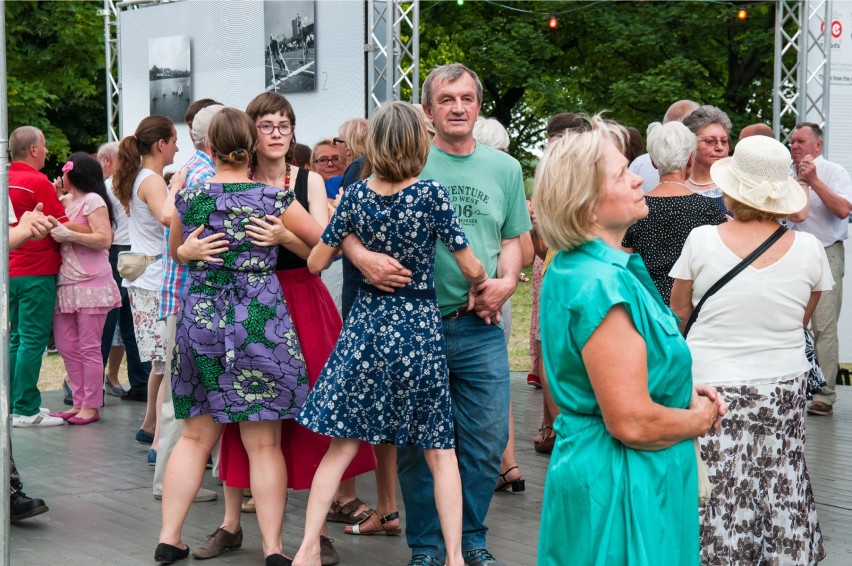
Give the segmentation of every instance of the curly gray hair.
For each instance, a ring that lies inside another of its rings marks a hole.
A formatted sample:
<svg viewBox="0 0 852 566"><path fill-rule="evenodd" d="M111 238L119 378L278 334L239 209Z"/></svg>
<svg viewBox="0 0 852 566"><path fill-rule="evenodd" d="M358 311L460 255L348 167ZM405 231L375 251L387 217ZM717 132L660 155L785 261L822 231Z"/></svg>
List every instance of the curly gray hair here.
<svg viewBox="0 0 852 566"><path fill-rule="evenodd" d="M726 113L717 107L710 105L702 105L692 112L683 120L683 124L689 128L696 136L705 127L711 124L718 124L722 126L729 135L732 128L732 124Z"/></svg>

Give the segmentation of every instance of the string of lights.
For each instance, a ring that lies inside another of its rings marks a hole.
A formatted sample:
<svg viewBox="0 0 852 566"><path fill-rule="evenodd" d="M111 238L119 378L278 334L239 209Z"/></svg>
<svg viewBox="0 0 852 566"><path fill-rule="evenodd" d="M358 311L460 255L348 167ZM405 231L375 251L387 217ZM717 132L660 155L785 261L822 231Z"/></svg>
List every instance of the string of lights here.
<svg viewBox="0 0 852 566"><path fill-rule="evenodd" d="M557 17L577 11L589 9L599 4L605 3L609 0L598 0L590 2L580 2L578 6L559 11L547 10L546 11L529 9L503 4L494 0L480 0L500 8L520 13L538 15L548 17L548 27L555 30L559 25L559 21ZM748 12L745 8L739 7L737 13L737 19L744 20L748 18ZM735 4L727 0L697 0L701 2L716 4ZM465 0L455 0L458 6L464 6ZM427 10L432 8L438 5L438 3L428 6ZM537 2L533 4L540 5L545 4L545 2Z"/></svg>

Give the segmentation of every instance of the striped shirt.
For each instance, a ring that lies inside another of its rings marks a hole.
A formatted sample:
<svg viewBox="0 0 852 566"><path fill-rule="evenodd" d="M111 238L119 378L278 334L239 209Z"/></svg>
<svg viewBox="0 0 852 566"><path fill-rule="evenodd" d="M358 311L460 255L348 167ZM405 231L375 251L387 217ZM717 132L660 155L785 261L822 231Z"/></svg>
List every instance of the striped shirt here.
<svg viewBox="0 0 852 566"><path fill-rule="evenodd" d="M169 248L169 241L170 227L165 227L165 244L163 256L164 260L163 278L161 288L159 318L163 319L178 312L180 292L187 281L186 267L175 262L171 259ZM194 156L185 164L184 169L188 169L184 187L191 187L204 182L215 174L215 170L211 158L197 149Z"/></svg>

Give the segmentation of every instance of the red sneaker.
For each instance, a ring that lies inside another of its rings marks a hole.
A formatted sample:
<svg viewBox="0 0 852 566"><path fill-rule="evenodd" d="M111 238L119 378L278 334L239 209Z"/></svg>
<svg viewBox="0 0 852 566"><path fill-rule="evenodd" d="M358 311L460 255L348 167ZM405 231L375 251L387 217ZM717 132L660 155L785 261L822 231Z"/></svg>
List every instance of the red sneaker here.
<svg viewBox="0 0 852 566"><path fill-rule="evenodd" d="M542 387L540 377L532 373L528 373L527 380L527 384L537 389L541 389Z"/></svg>

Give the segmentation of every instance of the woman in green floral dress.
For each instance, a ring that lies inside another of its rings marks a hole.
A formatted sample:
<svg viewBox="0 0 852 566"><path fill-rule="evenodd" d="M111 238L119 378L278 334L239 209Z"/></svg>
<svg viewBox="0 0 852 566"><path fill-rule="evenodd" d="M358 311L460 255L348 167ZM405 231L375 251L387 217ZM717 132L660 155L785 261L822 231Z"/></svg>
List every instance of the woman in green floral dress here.
<svg viewBox="0 0 852 566"><path fill-rule="evenodd" d="M252 244L245 230L250 218L263 218L269 213L280 217L285 226L305 242L317 243L322 230L288 190L253 182L247 176L248 157L258 138L254 122L243 111L227 108L217 113L209 127L210 152L218 173L204 184L177 193L169 247L178 262L187 257L198 258L188 262L188 280L176 323L176 337L172 381L176 418L184 419L181 436L170 457L163 486L163 523L155 559L166 563L187 557L190 549L181 543L181 528L204 471L208 455L221 434L223 423L239 422L241 436L251 464L251 481L267 564L290 564L282 553L281 532L286 494L285 462L280 448L281 420L294 417L308 393L306 366L275 271L278 247L259 247Z"/></svg>

